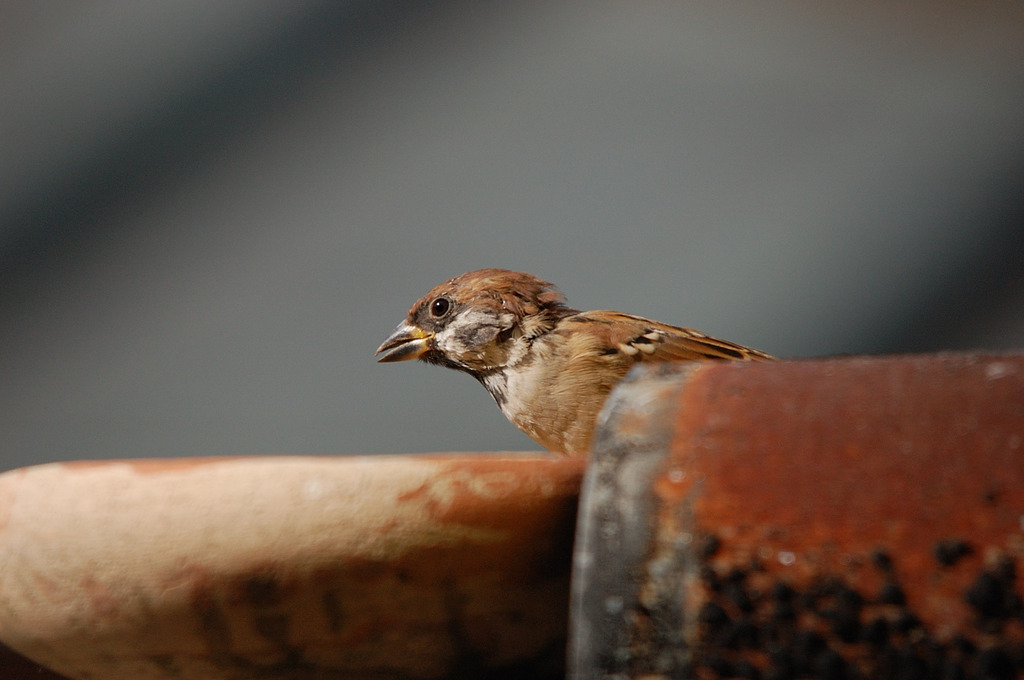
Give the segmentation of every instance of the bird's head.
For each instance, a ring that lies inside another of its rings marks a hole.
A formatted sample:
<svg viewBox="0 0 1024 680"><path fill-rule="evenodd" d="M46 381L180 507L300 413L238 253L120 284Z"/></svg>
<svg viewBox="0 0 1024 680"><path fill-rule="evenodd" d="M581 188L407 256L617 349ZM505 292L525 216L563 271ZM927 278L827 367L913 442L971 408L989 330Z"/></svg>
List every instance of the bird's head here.
<svg viewBox="0 0 1024 680"><path fill-rule="evenodd" d="M523 357L533 339L549 331L559 318L574 311L565 306L563 296L549 283L529 274L500 269L482 269L457 276L433 288L413 305L404 321L385 339L375 353L379 363L418 359L465 371L478 376L513 365Z"/></svg>

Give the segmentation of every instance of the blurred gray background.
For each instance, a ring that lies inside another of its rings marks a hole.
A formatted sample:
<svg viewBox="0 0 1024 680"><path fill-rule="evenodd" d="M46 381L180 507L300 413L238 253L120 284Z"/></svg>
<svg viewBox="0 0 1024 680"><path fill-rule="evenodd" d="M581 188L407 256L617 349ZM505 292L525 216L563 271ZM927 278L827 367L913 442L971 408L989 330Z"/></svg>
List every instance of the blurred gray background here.
<svg viewBox="0 0 1024 680"><path fill-rule="evenodd" d="M294 2L290 0L141 2L114 1L5 3L0 16L0 468L64 459L247 454L333 454L538 448L504 420L482 388L466 376L421 364L377 365L372 351L426 289L461 271L489 266L527 270L557 283L575 307L619 309L689 326L784 356L1024 348L1024 3L824 3Z"/></svg>

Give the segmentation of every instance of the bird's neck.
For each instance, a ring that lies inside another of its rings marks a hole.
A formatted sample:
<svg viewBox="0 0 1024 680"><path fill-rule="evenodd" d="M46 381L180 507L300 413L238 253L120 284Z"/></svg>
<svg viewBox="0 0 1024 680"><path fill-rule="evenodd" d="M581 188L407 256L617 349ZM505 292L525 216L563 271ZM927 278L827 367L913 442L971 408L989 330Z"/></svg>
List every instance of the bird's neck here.
<svg viewBox="0 0 1024 680"><path fill-rule="evenodd" d="M524 429L523 417L526 413L527 405L534 399L535 391L541 386L540 363L533 361L532 355L517 363L477 376L479 380L488 391L503 414L514 424Z"/></svg>
<svg viewBox="0 0 1024 680"><path fill-rule="evenodd" d="M540 313L524 317L518 323L512 336L504 344L503 361L485 371L469 371L488 391L504 415L521 429L525 429L521 421L528 402L542 386L544 356L549 350L547 339L562 318L578 311L561 306Z"/></svg>

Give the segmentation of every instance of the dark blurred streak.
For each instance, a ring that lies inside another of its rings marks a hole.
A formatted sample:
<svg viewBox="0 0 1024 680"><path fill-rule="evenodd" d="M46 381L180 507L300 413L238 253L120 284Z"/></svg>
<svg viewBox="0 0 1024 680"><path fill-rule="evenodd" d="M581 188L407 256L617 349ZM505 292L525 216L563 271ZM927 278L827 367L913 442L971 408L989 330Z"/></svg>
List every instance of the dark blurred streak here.
<svg viewBox="0 0 1024 680"><path fill-rule="evenodd" d="M330 66L358 62L379 47L381 42L425 12L436 12L446 4L432 3L429 8L410 2L324 2L304 5L291 25L283 26L232 65L195 83L189 93L170 107L143 118L105 146L104 152L77 164L54 169L48 182L37 187L16 205L0 206L0 220L8 237L0 246L0 310L8 309L30 296L33 289L47 285L55 273L71 269L86 258L92 246L106 242L117 220L104 219L114 209L121 210L155 190L168 185L217 154L226 141L246 134L251 123L283 110L304 81Z"/></svg>
<svg viewBox="0 0 1024 680"><path fill-rule="evenodd" d="M878 328L877 348L866 348L867 351L890 352L895 348L915 352L976 349L1010 349L998 346L989 348L979 342L979 337L999 318L1020 318L1024 313L1024 186L1024 150L1020 150L1015 163L1008 164L998 175L990 178L984 198L977 212L966 217L977 226L976 236L985 242L978 247L966 248L956 267L947 268L928 290L928 296L912 308L914 313L891 327L888 336Z"/></svg>
<svg viewBox="0 0 1024 680"><path fill-rule="evenodd" d="M0 670L5 680L67 680L65 676L56 673L22 656L0 642Z"/></svg>

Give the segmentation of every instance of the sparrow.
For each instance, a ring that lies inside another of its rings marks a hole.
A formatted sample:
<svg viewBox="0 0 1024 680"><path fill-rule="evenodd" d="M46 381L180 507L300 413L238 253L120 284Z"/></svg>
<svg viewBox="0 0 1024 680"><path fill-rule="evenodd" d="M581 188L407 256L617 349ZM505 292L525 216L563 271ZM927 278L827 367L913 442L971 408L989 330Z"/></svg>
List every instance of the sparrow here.
<svg viewBox="0 0 1024 680"><path fill-rule="evenodd" d="M482 383L507 419L549 451L575 457L588 454L596 419L612 387L638 362L720 360L754 361L774 359L770 354L705 335L698 331L615 311L579 311L566 305L564 296L550 283L527 273L492 268L467 272L438 285L416 301L401 324L382 342L375 354L378 362L393 362L417 359L468 373Z"/></svg>

